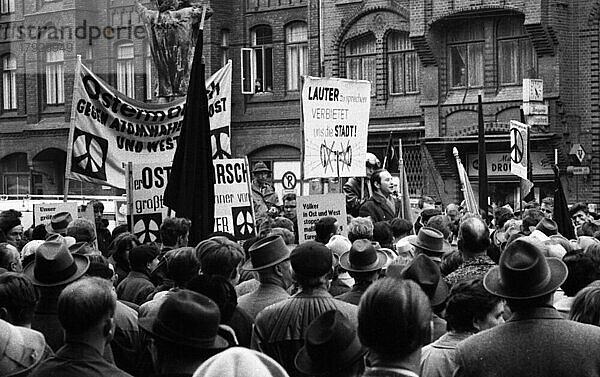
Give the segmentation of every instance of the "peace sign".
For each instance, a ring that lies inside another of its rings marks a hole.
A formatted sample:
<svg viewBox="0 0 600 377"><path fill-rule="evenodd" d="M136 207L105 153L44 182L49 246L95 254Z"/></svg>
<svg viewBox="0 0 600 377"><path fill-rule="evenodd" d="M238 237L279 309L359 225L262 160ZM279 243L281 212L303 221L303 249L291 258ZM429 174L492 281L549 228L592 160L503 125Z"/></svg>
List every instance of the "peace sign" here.
<svg viewBox="0 0 600 377"><path fill-rule="evenodd" d="M524 144L523 137L521 133L518 129L514 128L511 131L511 160L515 163L521 163L523 159Z"/></svg>

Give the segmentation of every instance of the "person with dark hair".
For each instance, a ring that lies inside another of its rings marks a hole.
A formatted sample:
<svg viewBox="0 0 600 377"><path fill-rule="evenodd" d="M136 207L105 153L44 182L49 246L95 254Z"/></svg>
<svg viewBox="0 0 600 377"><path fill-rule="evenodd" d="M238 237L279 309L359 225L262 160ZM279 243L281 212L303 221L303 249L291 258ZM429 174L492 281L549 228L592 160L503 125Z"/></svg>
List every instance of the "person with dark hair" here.
<svg viewBox="0 0 600 377"><path fill-rule="evenodd" d="M31 234L31 240L45 240L48 234L45 224L39 224L34 227L34 228Z"/></svg>
<svg viewBox="0 0 600 377"><path fill-rule="evenodd" d="M440 271L442 276L446 276L453 272L463 263L463 259L462 254L459 250L453 250L452 252L444 254L441 259L442 259L440 266Z"/></svg>
<svg viewBox="0 0 600 377"><path fill-rule="evenodd" d="M394 185L391 174L385 169L375 171L371 176L370 181L373 193L367 201L361 205L359 212L359 216L364 217L371 217L372 223L389 220L400 216L401 204L400 200L392 196Z"/></svg>
<svg viewBox="0 0 600 377"><path fill-rule="evenodd" d="M578 202L571 206L569 210L569 214L572 220L574 226L576 230L580 227L585 223L593 219L589 214L589 209L587 204L582 202Z"/></svg>
<svg viewBox="0 0 600 377"><path fill-rule="evenodd" d="M155 288L154 284L150 281L150 273L158 264L158 249L152 245L140 245L133 248L129 253L129 263L131 270L126 277L117 287L116 291L119 299L139 305L143 304L146 300L148 296Z"/></svg>
<svg viewBox="0 0 600 377"><path fill-rule="evenodd" d="M73 237L75 240L75 244L69 247L71 252L77 252L86 255L99 251L95 249L94 242L96 239L96 230L94 225L89 220L82 218L77 218L69 223L66 229L66 236ZM103 255L108 258L110 246Z"/></svg>
<svg viewBox="0 0 600 377"><path fill-rule="evenodd" d="M315 225L315 233L316 231L315 241L319 242L323 244L326 244L332 236L338 234L339 225L336 218L327 216L329 217L323 217L319 219Z"/></svg>
<svg viewBox="0 0 600 377"><path fill-rule="evenodd" d="M290 255L290 260L294 278L300 291L290 298L279 302L267 307L260 312L256 318L252 336L252 348L262 352L273 358L278 362L293 376L299 375L294 363L295 355L304 345L304 334L309 324L321 314L330 310L338 310L348 317L354 326L356 322L356 306L334 299L327 291L327 284L332 271L333 256L331 251L324 245L315 241L307 241L297 246Z"/></svg>
<svg viewBox="0 0 600 377"><path fill-rule="evenodd" d="M130 230L128 224L120 224L115 227L112 232L111 245L112 246L116 238L120 235L125 233L130 232ZM112 251L112 247L108 249Z"/></svg>
<svg viewBox="0 0 600 377"><path fill-rule="evenodd" d="M292 272L289 259L290 251L288 247L279 236L273 235L254 243L249 249L250 255L249 259L242 268L244 270L257 272L259 284L257 290L240 297L238 301L240 307L254 320L260 311L266 307L281 301L290 297L287 290L292 284Z"/></svg>
<svg viewBox="0 0 600 377"><path fill-rule="evenodd" d="M600 282L598 281L592 283L585 288L579 291L572 303L569 315L570 320L586 324L588 324L600 327Z"/></svg>
<svg viewBox="0 0 600 377"><path fill-rule="evenodd" d="M141 244L136 236L130 233L123 233L115 238L111 246L111 255L108 260L114 267L116 276L114 283L116 288L124 278L128 275L131 270L129 263L129 253L131 249Z"/></svg>
<svg viewBox="0 0 600 377"><path fill-rule="evenodd" d="M494 376L529 376L533 377L562 376L591 376L597 374L600 366L600 354L590 351L596 348L600 341L600 328L563 319L560 313L551 306L554 292L565 281L568 272L565 264L558 258L544 258L540 245L524 237L515 240L507 246L500 258L499 266L493 268L484 276L484 288L492 294L504 298L513 314L507 323L478 333L459 343L455 359L458 367L454 376L458 377L471 376L483 377Z"/></svg>
<svg viewBox="0 0 600 377"><path fill-rule="evenodd" d="M215 237L200 242L196 247L196 255L200 262L200 273L211 276L216 274L226 279L232 286L236 285L239 278L239 269L244 261L244 254L241 246L222 237ZM252 318L244 311L240 308L236 306L232 317L227 324L235 331L239 344L246 347L250 345L252 326Z"/></svg>
<svg viewBox="0 0 600 377"><path fill-rule="evenodd" d="M6 238L6 241L18 249L22 248L21 242L23 238L23 227L20 218L12 215L7 215L5 216L0 216L0 229L4 234Z"/></svg>
<svg viewBox="0 0 600 377"><path fill-rule="evenodd" d="M258 161L253 165L252 172L251 192L255 214L258 220L269 216L269 213L278 212L279 198L271 182L271 169L262 161Z"/></svg>
<svg viewBox="0 0 600 377"><path fill-rule="evenodd" d="M219 307L212 299L200 294L186 289L172 293L161 306L155 318L147 317L139 320L139 326L146 331L153 340L150 348L156 377L167 376L191 376L202 363L214 355L230 346L226 340L218 334L220 315Z"/></svg>
<svg viewBox="0 0 600 377"><path fill-rule="evenodd" d="M359 239L367 239L372 240L373 238L374 225L371 219L367 217L355 217L349 222L348 229L348 239L353 242Z"/></svg>
<svg viewBox="0 0 600 377"><path fill-rule="evenodd" d="M163 220L159 229L159 233L161 241L160 256L159 260L161 260L165 253L170 250L187 246L191 222L186 218L168 217Z"/></svg>
<svg viewBox="0 0 600 377"><path fill-rule="evenodd" d="M5 242L0 244L0 267L8 271L15 272L22 272L22 267L20 255L19 251L16 247L9 243Z"/></svg>
<svg viewBox="0 0 600 377"><path fill-rule="evenodd" d="M103 351L109 344L113 337L114 331L114 318L116 299L111 284L107 280L95 277L88 277L75 282L67 286L60 295L58 299L58 317L65 333L65 346L56 352L55 356L46 360L33 372L32 377L56 376L131 376L105 360L102 356Z"/></svg>
<svg viewBox="0 0 600 377"><path fill-rule="evenodd" d="M393 236L393 243L396 244L399 240L408 236L412 233L413 225L408 221L404 219L400 218L394 218L389 221L390 228Z"/></svg>
<svg viewBox="0 0 600 377"><path fill-rule="evenodd" d="M29 279L23 274L11 272L0 274L0 318L16 326L20 326L30 328L33 321L36 306L39 300L39 296L37 291Z"/></svg>
<svg viewBox="0 0 600 377"><path fill-rule="evenodd" d="M373 233L373 237L372 241L376 242L383 248L391 249L391 250L395 249L393 242L393 237L388 221L381 221L383 222L378 222L374 224Z"/></svg>
<svg viewBox="0 0 600 377"><path fill-rule="evenodd" d="M419 231L426 224L428 219L433 216L437 214L441 214L441 212L436 210L435 205L435 201L432 197L424 195L419 198L418 204L418 208L420 213L415 222L413 226L416 235ZM432 210L437 212L430 212L432 211L426 212L427 210ZM423 215L425 215L426 219L423 219Z"/></svg>
<svg viewBox="0 0 600 377"><path fill-rule="evenodd" d="M347 214L355 217L359 216L359 210L361 206L372 194L371 186L369 182L373 172L381 168L380 160L373 154L368 152L365 159L366 169L366 179L359 177L352 177L344 184L343 189L346 199L346 204Z"/></svg>
<svg viewBox="0 0 600 377"><path fill-rule="evenodd" d="M600 279L600 272L598 264L591 255L582 253L572 253L564 256L563 261L567 267L568 272L567 277L561 286L565 296L561 299L554 303L554 307L567 318L575 297L579 291L594 281Z"/></svg>
<svg viewBox="0 0 600 377"><path fill-rule="evenodd" d="M588 221L582 224L579 229L579 235L582 236L594 237L597 232L600 231L600 221L594 220L590 221Z"/></svg>
<svg viewBox="0 0 600 377"><path fill-rule="evenodd" d="M486 254L487 250L490 245L490 239L489 230L484 221L476 217L470 217L462 222L459 229L458 248L462 254L463 262L456 270L448 275L444 279L450 287L460 281L481 278L492 268L497 264Z"/></svg>
<svg viewBox="0 0 600 377"><path fill-rule="evenodd" d="M523 214L522 219L521 230L522 234L526 236L531 234L531 233L536 227L541 220L545 218L544 213L537 209L531 208L533 209L526 209Z"/></svg>
<svg viewBox="0 0 600 377"><path fill-rule="evenodd" d="M490 236L492 243L499 249L501 249L503 245L507 240L508 236L504 228L506 223L510 220L514 218L514 214L511 208L506 206L498 207L494 212L494 222L495 228Z"/></svg>
<svg viewBox="0 0 600 377"><path fill-rule="evenodd" d="M409 280L400 280L389 278L385 278L374 283L368 288L360 302L358 309L358 334L360 341L368 350L368 366L362 377L386 376L391 377L410 377L418 375L421 352L421 348L428 339L431 316L431 311L429 301L417 284Z"/></svg>
<svg viewBox="0 0 600 377"><path fill-rule="evenodd" d="M98 248L102 253L103 255L108 256L108 254L113 237L108 227L108 220L103 219L104 207L103 203L96 199L89 202L86 206L93 206L93 208L96 226L96 233L98 244Z"/></svg>
<svg viewBox="0 0 600 377"><path fill-rule="evenodd" d="M545 217L549 219L553 219L554 207L554 198L552 197L545 197L541 202L540 210L544 213Z"/></svg>
<svg viewBox="0 0 600 377"><path fill-rule="evenodd" d="M283 203L283 216L291 221L293 225L292 231L294 232L295 238L294 244L298 244L299 241L298 238L299 231L298 233L297 212L297 198L295 193L289 193L284 195L282 199Z"/></svg>
<svg viewBox="0 0 600 377"><path fill-rule="evenodd" d="M451 376L456 368L454 357L458 343L475 333L488 329L503 323L504 303L500 298L491 294L484 289L482 278L475 279L458 282L451 290L446 303L445 316L448 331L440 338L433 343L423 347L421 358L421 370L420 377L442 377Z"/></svg>

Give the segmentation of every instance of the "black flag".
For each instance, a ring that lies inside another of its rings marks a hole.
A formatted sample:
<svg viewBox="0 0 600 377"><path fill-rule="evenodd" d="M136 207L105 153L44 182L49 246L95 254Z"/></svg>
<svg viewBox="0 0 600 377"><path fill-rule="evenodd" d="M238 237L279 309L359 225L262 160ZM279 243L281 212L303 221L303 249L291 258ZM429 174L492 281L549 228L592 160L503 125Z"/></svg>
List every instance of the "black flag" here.
<svg viewBox="0 0 600 377"><path fill-rule="evenodd" d="M205 85L205 68L202 62L203 38L203 31L200 30L196 44L190 76L184 117L181 131L173 161L170 177L164 195L164 202L167 206L175 211L177 216L189 218L192 222L189 241L192 246L205 238L214 230L214 186L215 180L210 139L210 130L207 95Z"/></svg>
<svg viewBox="0 0 600 377"><path fill-rule="evenodd" d="M555 176L554 199L554 203L553 220L557 223L558 232L567 239L576 239L575 233L569 212L568 206L560 178L559 170L557 166L553 166Z"/></svg>
<svg viewBox="0 0 600 377"><path fill-rule="evenodd" d="M392 133L390 132L388 141L386 149L386 154L385 156L383 168L389 172L393 174L398 173L399 169L399 157L395 149L393 140Z"/></svg>

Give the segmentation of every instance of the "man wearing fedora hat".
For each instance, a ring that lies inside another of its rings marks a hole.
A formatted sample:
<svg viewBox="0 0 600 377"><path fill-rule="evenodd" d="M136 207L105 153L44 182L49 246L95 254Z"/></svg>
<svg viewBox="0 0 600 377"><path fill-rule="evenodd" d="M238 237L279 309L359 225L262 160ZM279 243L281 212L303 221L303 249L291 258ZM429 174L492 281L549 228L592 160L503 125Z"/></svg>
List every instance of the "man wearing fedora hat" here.
<svg viewBox="0 0 600 377"><path fill-rule="evenodd" d="M380 271L387 262L387 255L382 251L376 248L369 240L361 239L353 242L350 250L341 255L339 265L346 270L355 281L355 283L349 291L334 298L356 305L358 305L360 299L365 291L374 281L378 279Z"/></svg>
<svg viewBox="0 0 600 377"><path fill-rule="evenodd" d="M254 319L264 308L271 305L291 297L286 290L292 285L291 266L289 260L290 254L290 250L284 242L282 237L273 235L258 241L249 248L250 258L241 269L248 271L256 271L260 284L256 290L243 296L238 299L238 306Z"/></svg>
<svg viewBox="0 0 600 377"><path fill-rule="evenodd" d="M179 290L170 295L161 306L156 317L147 317L139 319L139 326L149 334L153 341L151 345L151 351L156 377L165 376L192 376L196 369L205 361L219 352L229 347L229 343L218 334L220 318L220 312L216 303L204 295L188 290Z"/></svg>
<svg viewBox="0 0 600 377"><path fill-rule="evenodd" d="M441 258L444 253L444 236L439 230L428 227L422 227L419 231L417 237L409 239L409 243L414 246L415 250L414 251L415 255L422 254L426 255L439 265L441 264Z"/></svg>
<svg viewBox="0 0 600 377"><path fill-rule="evenodd" d="M299 292L290 298L270 306L261 311L256 318L252 336L252 348L263 352L275 359L293 376L300 375L295 367L294 360L297 353L304 344L304 333L309 324L322 313L331 310L338 310L348 317L353 325L356 326L356 306L334 299L327 291L328 282L332 272L333 262L332 252L324 244L314 241L309 241L301 244L294 249L290 255L290 259L294 278L299 287Z"/></svg>
<svg viewBox="0 0 600 377"><path fill-rule="evenodd" d="M514 315L504 324L476 334L460 343L457 349L456 361L458 366L455 376L475 376L479 377L494 376L597 376L600 370L600 354L595 351L600 343L600 327L565 320L552 305L553 293L567 278L567 268L559 258L544 258L540 245L531 239L519 238L510 243L500 257L499 266L493 268L485 275L484 286L487 291L497 296L505 298Z"/></svg>
<svg viewBox="0 0 600 377"><path fill-rule="evenodd" d="M253 177L251 185L253 202L256 215L259 218L265 216L270 209L279 205L279 199L272 185L269 180L269 178L271 171L263 161L258 161L253 165L252 172Z"/></svg>
<svg viewBox="0 0 600 377"><path fill-rule="evenodd" d="M48 359L41 363L31 376L35 377L58 376L66 377L85 376L105 376L128 377L131 376L103 358L103 352L113 338L115 327L114 316L116 304L116 296L109 281L96 277L88 277L75 282L67 286L59 296L57 308L59 320L65 332L65 345L56 352L55 356Z"/></svg>
<svg viewBox="0 0 600 377"><path fill-rule="evenodd" d="M72 215L68 212L60 212L52 215L50 222L46 223L46 231L50 234L59 234L65 237L68 225L73 221Z"/></svg>
<svg viewBox="0 0 600 377"><path fill-rule="evenodd" d="M367 350L361 345L353 325L342 313L336 310L324 312L308 326L305 336L305 344L295 357L295 366L302 373L312 376L326 376L349 377L360 375L364 369L363 357Z"/></svg>

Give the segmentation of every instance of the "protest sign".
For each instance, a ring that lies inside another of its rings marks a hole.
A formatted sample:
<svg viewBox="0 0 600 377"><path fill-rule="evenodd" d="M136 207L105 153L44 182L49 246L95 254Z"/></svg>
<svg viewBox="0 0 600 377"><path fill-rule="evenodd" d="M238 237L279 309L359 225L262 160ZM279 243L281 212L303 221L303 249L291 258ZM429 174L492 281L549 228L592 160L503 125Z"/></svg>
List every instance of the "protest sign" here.
<svg viewBox="0 0 600 377"><path fill-rule="evenodd" d="M302 100L304 132L304 178L320 178L366 176L365 158L367 150L367 139L369 119L371 82L333 78L324 78L306 77L302 92Z"/></svg>
<svg viewBox="0 0 600 377"><path fill-rule="evenodd" d="M244 159L222 159L213 161L215 172L216 182L214 186L215 204L215 231L227 232L233 234L237 240L243 240L252 237L256 234L255 229L254 215L252 209L252 200L249 191L250 176L248 167Z"/></svg>
<svg viewBox="0 0 600 377"><path fill-rule="evenodd" d="M163 197L171 168L171 163L132 163L130 172L128 196L132 213L130 214L133 232L142 243L147 242L152 242L158 240L158 230L164 218L167 217L168 207L163 204Z"/></svg>
<svg viewBox="0 0 600 377"><path fill-rule="evenodd" d="M511 173L516 175L526 180L528 179L528 161L529 157L528 148L528 134L530 126L516 121L510 120L510 154L511 160L510 169Z"/></svg>
<svg viewBox="0 0 600 377"><path fill-rule="evenodd" d="M345 194L326 194L324 195L317 195L301 196L297 197L297 215L299 238L299 243L310 240L314 240L316 233L314 228L319 219L327 216L336 218L340 234L347 235L347 222Z"/></svg>
<svg viewBox="0 0 600 377"><path fill-rule="evenodd" d="M180 98L172 102L157 104L140 102L125 96L93 73L79 61L76 68L73 95L69 138L67 151L66 178L126 189L124 162L141 163L163 161L170 164L173 158L182 125L186 102L186 98ZM227 65L209 79L208 88L211 97L209 105L209 115L211 115L211 132L214 154L220 157L230 155L229 137L230 127L231 66Z"/></svg>
<svg viewBox="0 0 600 377"><path fill-rule="evenodd" d="M55 203L35 203L33 207L34 217L34 225L36 226L40 224L46 224L50 222L53 215L58 214L56 213L66 212L70 213L73 219L78 218L78 209L77 203L73 202L57 202Z"/></svg>

